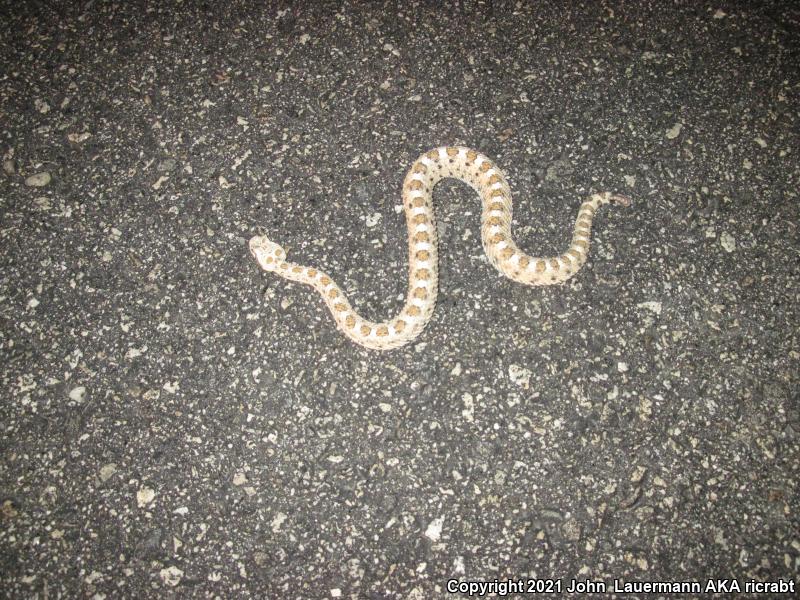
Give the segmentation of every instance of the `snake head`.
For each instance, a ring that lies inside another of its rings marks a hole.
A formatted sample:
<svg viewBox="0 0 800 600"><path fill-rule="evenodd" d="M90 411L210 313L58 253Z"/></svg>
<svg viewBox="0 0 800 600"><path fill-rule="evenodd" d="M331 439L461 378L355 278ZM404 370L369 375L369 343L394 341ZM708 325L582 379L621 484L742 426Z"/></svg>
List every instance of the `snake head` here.
<svg viewBox="0 0 800 600"><path fill-rule="evenodd" d="M265 236L253 236L249 242L249 249L261 268L267 271L276 271L279 265L286 260L286 251L278 244L270 240Z"/></svg>

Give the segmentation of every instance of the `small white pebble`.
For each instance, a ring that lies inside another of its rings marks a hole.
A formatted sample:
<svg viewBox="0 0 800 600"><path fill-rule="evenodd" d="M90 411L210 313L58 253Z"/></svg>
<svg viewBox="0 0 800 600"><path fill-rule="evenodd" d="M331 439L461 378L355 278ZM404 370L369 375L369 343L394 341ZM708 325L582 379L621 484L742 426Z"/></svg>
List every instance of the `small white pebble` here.
<svg viewBox="0 0 800 600"><path fill-rule="evenodd" d="M141 487L137 492L137 504L139 508L143 508L152 502L156 495L154 490L150 488L146 487Z"/></svg>
<svg viewBox="0 0 800 600"><path fill-rule="evenodd" d="M30 176L25 179L25 184L30 187L41 187L45 186L51 182L51 176L49 172L42 172Z"/></svg>
<svg viewBox="0 0 800 600"><path fill-rule="evenodd" d="M725 250L729 253L735 251L736 247L736 240L731 234L727 232L723 232L720 236L720 243Z"/></svg>
<svg viewBox="0 0 800 600"><path fill-rule="evenodd" d="M68 140L73 143L80 143L91 137L91 134L87 132L82 133L73 133L67 135Z"/></svg>
<svg viewBox="0 0 800 600"><path fill-rule="evenodd" d="M99 477L102 482L104 482L111 478L117 469L117 465L114 463L109 463L100 468Z"/></svg>
<svg viewBox="0 0 800 600"><path fill-rule="evenodd" d="M428 526L424 534L427 538L428 537L431 541L436 542L440 539L443 526L444 519L442 516L431 521Z"/></svg>
<svg viewBox="0 0 800 600"><path fill-rule="evenodd" d="M683 126L681 123L677 123L667 131L666 134L667 139L673 139L677 138L680 134Z"/></svg>
<svg viewBox="0 0 800 600"><path fill-rule="evenodd" d="M142 348L137 348L133 347L128 350L125 355L125 359L131 359L136 358L144 354L147 350L147 346L143 346Z"/></svg>
<svg viewBox="0 0 800 600"><path fill-rule="evenodd" d="M185 572L174 566L172 566L160 570L159 574L163 583L171 587L176 587L180 582Z"/></svg>
<svg viewBox="0 0 800 600"><path fill-rule="evenodd" d="M286 514L279 511L272 520L271 523L271 528L274 533L278 532L283 524L286 520L288 518Z"/></svg>
<svg viewBox="0 0 800 600"><path fill-rule="evenodd" d="M464 407L461 412L462 415L467 422L474 422L474 399L472 395L468 393L463 393L462 400Z"/></svg>

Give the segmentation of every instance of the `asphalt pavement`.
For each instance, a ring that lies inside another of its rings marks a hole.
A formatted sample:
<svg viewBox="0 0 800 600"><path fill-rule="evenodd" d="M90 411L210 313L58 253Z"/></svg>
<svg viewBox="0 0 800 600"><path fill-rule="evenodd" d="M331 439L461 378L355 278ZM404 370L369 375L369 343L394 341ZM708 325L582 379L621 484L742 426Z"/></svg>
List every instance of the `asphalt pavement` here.
<svg viewBox="0 0 800 600"><path fill-rule="evenodd" d="M0 2L0 483L0 596L11 598L410 598L555 596L632 598L726 597L734 581L744 597L791 598L800 565L800 334L800 160L800 5L786 2L351 2L88 2ZM514 199L514 232L520 246L535 255L564 250L582 197L603 189L625 194L634 202L599 213L588 264L566 285L534 289L502 278L487 262L480 244L480 204L467 185L450 180L434 193L440 237L440 297L432 322L414 343L392 352L365 351L341 335L316 292L261 271L247 250L247 239L262 232L285 245L292 260L326 269L366 317L382 321L400 310L406 289L407 244L400 189L405 172L419 153L440 145L468 145L492 157L509 175Z"/></svg>

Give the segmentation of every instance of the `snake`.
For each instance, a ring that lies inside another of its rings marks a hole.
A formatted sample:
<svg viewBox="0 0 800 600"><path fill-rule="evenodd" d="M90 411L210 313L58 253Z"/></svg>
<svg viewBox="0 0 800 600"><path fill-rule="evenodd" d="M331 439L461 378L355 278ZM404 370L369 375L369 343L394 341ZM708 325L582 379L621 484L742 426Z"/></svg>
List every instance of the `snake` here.
<svg viewBox="0 0 800 600"><path fill-rule="evenodd" d="M511 229L512 215L511 191L505 174L491 159L474 149L458 146L442 146L423 153L413 164L404 179L402 197L408 232L408 289L405 303L398 315L387 321L373 322L364 318L355 310L342 289L331 277L319 268L289 262L284 248L264 235L256 235L249 240L249 250L261 268L288 280L312 286L323 298L339 330L352 341L368 349L389 350L403 346L418 337L432 317L438 293L438 242L432 191L440 180L450 178L466 182L482 199L481 230L482 245L489 262L506 277L520 283L533 286L560 284L574 276L586 262L590 245L592 222L597 209L606 204L629 206L631 201L627 196L607 192L593 193L584 200L579 208L570 245L564 253L550 257L537 257L526 254L514 242Z"/></svg>

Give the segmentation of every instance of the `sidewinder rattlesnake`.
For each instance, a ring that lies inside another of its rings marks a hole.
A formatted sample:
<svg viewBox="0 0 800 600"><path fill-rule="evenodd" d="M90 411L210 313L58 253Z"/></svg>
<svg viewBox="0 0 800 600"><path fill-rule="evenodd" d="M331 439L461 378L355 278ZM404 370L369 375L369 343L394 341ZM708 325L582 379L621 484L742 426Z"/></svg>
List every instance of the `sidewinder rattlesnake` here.
<svg viewBox="0 0 800 600"><path fill-rule="evenodd" d="M254 236L249 243L250 251L264 270L276 273L284 278L310 285L322 295L339 329L356 343L370 349L387 350L407 344L419 335L430 319L436 303L438 284L437 232L432 202L432 189L442 178L453 178L465 182L479 194L482 200L481 235L484 249L490 263L510 279L529 285L550 285L564 282L576 274L586 261L589 249L591 225L596 210L602 205L613 203L626 207L631 202L627 197L607 192L591 194L579 209L570 246L562 255L551 257L533 257L521 251L511 237L512 205L510 189L503 172L485 155L465 147L439 147L420 156L406 175L402 192L408 231L409 265L407 300L396 318L379 323L367 321L354 310L340 287L326 274L319 269L287 262L285 249L263 236Z"/></svg>

